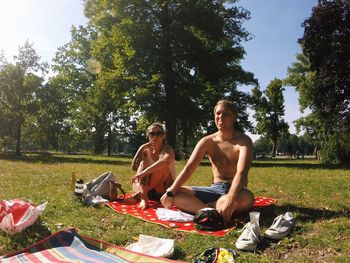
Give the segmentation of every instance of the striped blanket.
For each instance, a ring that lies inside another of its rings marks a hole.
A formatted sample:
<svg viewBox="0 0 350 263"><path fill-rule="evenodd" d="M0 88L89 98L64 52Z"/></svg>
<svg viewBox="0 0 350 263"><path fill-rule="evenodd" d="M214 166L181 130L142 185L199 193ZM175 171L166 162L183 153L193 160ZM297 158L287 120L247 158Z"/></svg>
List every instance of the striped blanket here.
<svg viewBox="0 0 350 263"><path fill-rule="evenodd" d="M30 262L41 263L60 262L64 263L73 262L79 263L83 262L92 263L109 263L150 262L160 263L167 262L180 262L163 258L149 256L144 254L137 253L109 243L95 239L80 235L73 229L69 229L60 231L35 244L28 247L20 251L0 257L0 262L5 263Z"/></svg>

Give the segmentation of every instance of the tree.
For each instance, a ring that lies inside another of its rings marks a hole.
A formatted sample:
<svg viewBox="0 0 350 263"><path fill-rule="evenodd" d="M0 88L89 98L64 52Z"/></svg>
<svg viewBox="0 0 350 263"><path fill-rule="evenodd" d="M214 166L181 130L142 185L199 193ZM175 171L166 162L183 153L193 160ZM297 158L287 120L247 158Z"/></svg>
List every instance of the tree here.
<svg viewBox="0 0 350 263"><path fill-rule="evenodd" d="M349 43L350 33L349 29L350 23L350 12L349 14L350 5L349 1L344 0L328 1L322 0L313 10L312 16L303 23L304 29L304 35L299 41L304 45L304 52L310 61L311 69L316 72L315 84L311 93L311 100L315 106L313 110L317 111L322 119L327 121L327 132L332 133L340 127L349 126L350 122L350 111L349 107L350 99L350 78L349 80L350 68L349 62L350 58L350 41Z"/></svg>
<svg viewBox="0 0 350 263"><path fill-rule="evenodd" d="M253 99L255 106L255 112L254 117L257 122L257 130L258 134L263 135L270 139L272 142L272 156L274 157L276 153L277 142L278 138L284 135L287 135L289 127L287 123L283 120L284 112L284 100L283 93L284 89L282 86L282 81L278 79L273 79L275 80L271 81L264 92L261 92L257 87L253 89Z"/></svg>
<svg viewBox="0 0 350 263"><path fill-rule="evenodd" d="M304 35L299 41L302 47L303 54L302 55L308 62L303 64L309 64L304 68L299 68L292 66L289 71L289 82L296 87L299 92L303 108L308 107L311 111L313 115L308 118L301 121L309 126L314 124L314 130L316 127L321 144L321 154L324 162L346 162L350 160L349 147L350 149L350 86L350 29L350 2L346 0L319 0L318 5L313 8L311 17L305 20L303 24L304 30ZM304 85L304 80L308 80L307 85Z"/></svg>
<svg viewBox="0 0 350 263"><path fill-rule="evenodd" d="M92 45L93 41L96 37L96 33L90 26L84 27L77 28L73 27L71 33L72 40L58 50L54 59L53 69L60 81L60 85L64 86L68 93L71 101L69 110L70 116L69 121L72 134L79 134L87 139L92 141L94 153L99 154L103 153L107 140L108 154L111 154L111 137L113 132L116 128L116 124L118 120L118 109L119 101L114 99L117 97L113 94L114 90L106 88L105 80L101 76L101 63L95 60L92 51Z"/></svg>
<svg viewBox="0 0 350 263"><path fill-rule="evenodd" d="M37 136L40 137L42 149L53 149L57 151L60 150L60 136L66 136L70 128L69 119L69 110L71 107L71 100L67 88L64 84L65 82L60 77L56 76L49 79L49 80L38 93L39 105L40 110L37 113L37 119L35 128Z"/></svg>
<svg viewBox="0 0 350 263"><path fill-rule="evenodd" d="M44 73L47 67L47 63L40 63L40 58L34 49L32 44L27 41L24 46L19 48L19 55L14 57L14 64L5 62L0 66L0 112L6 122L6 126L1 128L6 130L5 133L16 140L16 154L21 155L21 148L22 128L26 125L28 120L38 111L38 104L37 93L41 88L44 80L43 75L39 76L38 73Z"/></svg>
<svg viewBox="0 0 350 263"><path fill-rule="evenodd" d="M259 139L254 142L254 154L256 159L259 159L264 158L270 153L271 153L272 148L269 139L263 136L262 135Z"/></svg>
<svg viewBox="0 0 350 263"><path fill-rule="evenodd" d="M255 84L252 74L244 71L239 63L244 54L244 49L240 44L243 40L247 40L249 35L242 27L242 21L249 18L249 12L234 5L236 1L205 1L201 0L185 1L181 0L173 1L162 1L108 0L104 1L92 0L85 0L85 14L89 20L89 24L97 33L97 37L91 44L91 51L95 59L101 63L102 69L99 79L104 83L106 89L111 89L115 97L114 101L119 101L136 114L133 118L143 116L142 120L149 122L156 120L165 121L168 141L171 146L176 147L176 135L180 133L183 137L183 146L187 146L187 139L196 131L209 128L208 123L212 117L210 113L217 100L223 98L233 98L235 103L240 104L248 99L240 99L248 95L237 92L237 84ZM244 104L242 116L242 124L250 126L244 113L247 108Z"/></svg>

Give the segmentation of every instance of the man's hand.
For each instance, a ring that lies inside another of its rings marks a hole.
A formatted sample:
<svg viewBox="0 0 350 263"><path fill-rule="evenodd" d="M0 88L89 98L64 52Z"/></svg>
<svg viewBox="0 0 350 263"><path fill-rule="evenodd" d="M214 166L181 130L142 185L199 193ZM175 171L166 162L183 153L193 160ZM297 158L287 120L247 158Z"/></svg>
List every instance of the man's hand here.
<svg viewBox="0 0 350 263"><path fill-rule="evenodd" d="M170 209L173 205L173 197L169 197L166 192L165 195L164 193L160 200L162 204L164 207L165 208Z"/></svg>
<svg viewBox="0 0 350 263"><path fill-rule="evenodd" d="M228 223L232 221L232 218L235 211L236 206L236 202L226 194L227 195L224 195L217 200L216 206L216 210L223 216L226 223Z"/></svg>

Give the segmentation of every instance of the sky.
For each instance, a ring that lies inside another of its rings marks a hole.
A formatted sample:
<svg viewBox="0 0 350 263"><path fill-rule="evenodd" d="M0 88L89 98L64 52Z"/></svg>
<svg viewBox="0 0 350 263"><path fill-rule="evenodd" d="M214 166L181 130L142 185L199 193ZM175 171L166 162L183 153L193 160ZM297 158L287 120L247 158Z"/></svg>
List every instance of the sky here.
<svg viewBox="0 0 350 263"><path fill-rule="evenodd" d="M242 65L244 69L253 73L258 80L262 90L266 88L270 81L276 78L282 79L286 77L288 68L296 59L296 54L301 51L297 41L303 34L302 22L311 15L312 7L317 4L317 0L241 0L238 4L251 12L251 19L242 24L254 36L250 41L243 43L246 53ZM44 61L50 62L58 48L70 41L70 31L72 26L85 25L87 21L83 13L83 4L81 0L0 0L0 37L0 49L8 60L18 53L18 48L24 45L26 40L34 44L34 48ZM295 133L295 128L292 122L301 116L298 103L298 94L293 87L285 87L285 119L289 124L291 133ZM241 91L250 92L250 88L242 86ZM249 134L254 141L258 136Z"/></svg>

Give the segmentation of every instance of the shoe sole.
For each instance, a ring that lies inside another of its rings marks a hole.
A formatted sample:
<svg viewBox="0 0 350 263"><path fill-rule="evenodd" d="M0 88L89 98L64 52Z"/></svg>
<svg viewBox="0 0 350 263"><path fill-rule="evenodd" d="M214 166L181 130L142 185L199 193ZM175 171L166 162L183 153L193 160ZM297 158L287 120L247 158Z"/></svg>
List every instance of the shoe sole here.
<svg viewBox="0 0 350 263"><path fill-rule="evenodd" d="M289 231L282 233L273 233L269 234L265 232L264 237L266 237L272 239L278 240L283 238L287 236L291 231L292 229L289 230Z"/></svg>
<svg viewBox="0 0 350 263"><path fill-rule="evenodd" d="M257 244L253 245L255 244L249 245L245 244L241 244L236 242L236 244L235 244L237 249L245 251L255 251L257 247Z"/></svg>

